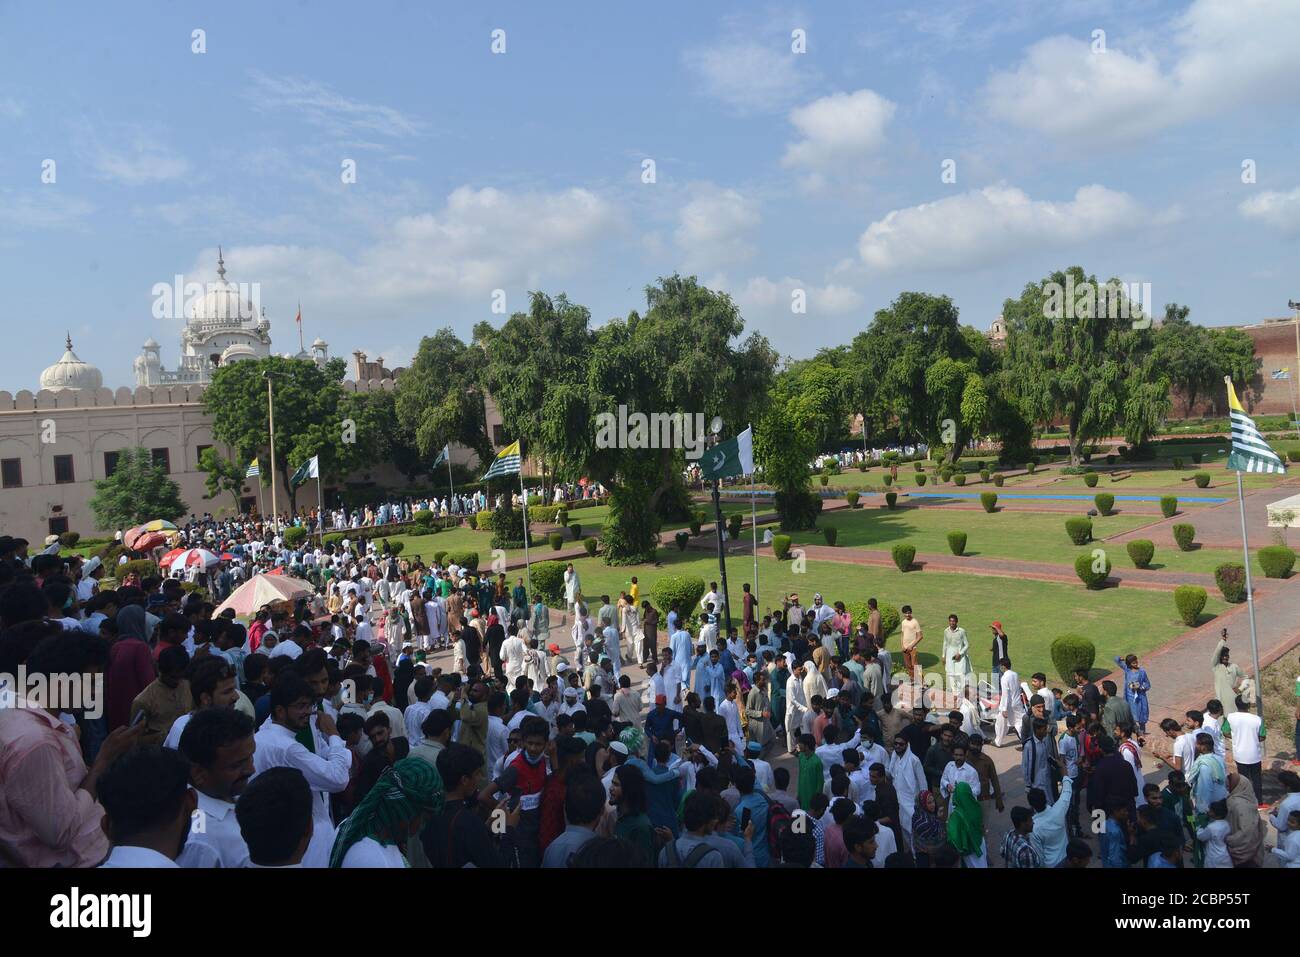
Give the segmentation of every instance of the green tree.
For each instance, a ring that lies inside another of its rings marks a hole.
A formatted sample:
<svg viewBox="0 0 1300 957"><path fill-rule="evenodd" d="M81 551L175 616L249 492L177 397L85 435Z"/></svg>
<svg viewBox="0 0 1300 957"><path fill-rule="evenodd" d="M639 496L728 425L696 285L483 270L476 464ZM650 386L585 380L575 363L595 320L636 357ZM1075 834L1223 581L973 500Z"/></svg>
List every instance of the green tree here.
<svg viewBox="0 0 1300 957"><path fill-rule="evenodd" d="M345 362L339 358L332 359L322 368L312 361L272 356L255 361L242 361L218 369L204 395L205 408L213 421L213 437L236 450L236 461L248 461L257 455L263 463L262 482L270 485L267 379L268 372L274 381L274 413L276 432L276 468L286 488L293 472L313 455L319 455L322 480L337 480L364 460L377 428L347 423L343 410L356 411L362 406L342 403ZM297 489L290 489L290 509L296 511Z"/></svg>
<svg viewBox="0 0 1300 957"><path fill-rule="evenodd" d="M482 374L487 362L484 352L479 346L462 342L449 327L422 338L413 362L397 381L395 406L397 420L412 431L415 449L430 464L447 442L454 442L475 450L481 462L489 462L493 456L493 445L487 431L485 397Z"/></svg>
<svg viewBox="0 0 1300 957"><path fill-rule="evenodd" d="M1218 374L1211 390L1218 408L1226 409L1226 390L1222 384L1222 376L1230 376L1233 382L1241 384L1240 395L1249 408L1257 401L1262 390L1260 379L1261 357L1256 356L1254 340L1241 329L1214 327L1208 329L1209 345L1210 352L1219 362ZM1292 369L1292 376L1296 375L1300 370Z"/></svg>
<svg viewBox="0 0 1300 957"><path fill-rule="evenodd" d="M1149 389L1141 389L1149 368L1140 361L1152 351L1150 329L1134 328L1136 318L1116 280L1100 285L1094 276L1086 276L1080 267L1073 266L1026 285L1018 299L1007 299L1002 308L1008 331L1005 366L1018 393L1022 408L1042 426L1061 421L1068 431L1071 464L1081 463L1084 445L1109 433L1118 425L1149 420L1153 409ZM1073 301L1063 303L1063 291L1075 290ZM1133 417L1126 410L1132 400Z"/></svg>
<svg viewBox="0 0 1300 957"><path fill-rule="evenodd" d="M174 522L188 511L188 506L181 500L179 486L168 477L161 464L154 464L150 450L136 447L121 450L113 473L105 479L95 482L95 492L89 502L99 528L103 530L120 530L157 519Z"/></svg>
<svg viewBox="0 0 1300 957"><path fill-rule="evenodd" d="M204 498L210 500L225 492L232 495L236 514L240 509L240 497L245 481L246 465L241 466L221 456L215 447L209 447L202 452L199 461L199 470L205 472L205 493Z"/></svg>
<svg viewBox="0 0 1300 957"><path fill-rule="evenodd" d="M810 461L816 456L820 437L843 421L845 413L845 382L823 358L792 364L775 378L767 405L755 426L754 449L756 464L762 469L764 481L774 489L774 504L780 516L782 530L800 530L814 527L821 500L810 488Z"/></svg>

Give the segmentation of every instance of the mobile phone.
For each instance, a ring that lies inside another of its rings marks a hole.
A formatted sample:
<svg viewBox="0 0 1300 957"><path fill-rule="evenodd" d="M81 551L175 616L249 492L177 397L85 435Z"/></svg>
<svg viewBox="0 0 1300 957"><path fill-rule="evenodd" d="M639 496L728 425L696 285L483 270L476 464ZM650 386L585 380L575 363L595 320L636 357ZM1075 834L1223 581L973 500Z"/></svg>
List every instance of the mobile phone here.
<svg viewBox="0 0 1300 957"><path fill-rule="evenodd" d="M741 830L743 831L750 825L752 814L751 808L745 808L742 814L741 823Z"/></svg>
<svg viewBox="0 0 1300 957"><path fill-rule="evenodd" d="M130 721L128 727L133 728L146 718L146 712L142 709L135 714L135 715Z"/></svg>

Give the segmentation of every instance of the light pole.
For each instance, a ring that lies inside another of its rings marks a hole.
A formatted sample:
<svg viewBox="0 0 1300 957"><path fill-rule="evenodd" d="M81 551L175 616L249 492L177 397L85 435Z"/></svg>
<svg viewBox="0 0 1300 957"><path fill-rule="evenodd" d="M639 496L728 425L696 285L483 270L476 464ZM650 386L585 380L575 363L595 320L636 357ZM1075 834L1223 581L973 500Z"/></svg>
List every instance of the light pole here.
<svg viewBox="0 0 1300 957"><path fill-rule="evenodd" d="M272 499L273 507L273 527L278 534L279 528L279 520L276 487L276 467L273 408L273 374L268 370L265 374L268 391L268 425L270 441L270 458Z"/></svg>
<svg viewBox="0 0 1300 957"><path fill-rule="evenodd" d="M1297 392L1300 393L1300 302L1288 299L1288 305L1295 313L1296 359L1296 365L1295 370L1291 377L1296 383ZM1300 415L1296 411L1296 393L1292 393L1293 417L1292 425L1294 429L1300 430Z"/></svg>
<svg viewBox="0 0 1300 957"><path fill-rule="evenodd" d="M720 506L720 479L714 478L712 482L712 497L715 513L715 534L717 543L721 582L723 593L725 624L726 631L729 636L731 628L731 612L723 536L723 518ZM720 441L721 423L720 417L714 417L712 435L714 446Z"/></svg>

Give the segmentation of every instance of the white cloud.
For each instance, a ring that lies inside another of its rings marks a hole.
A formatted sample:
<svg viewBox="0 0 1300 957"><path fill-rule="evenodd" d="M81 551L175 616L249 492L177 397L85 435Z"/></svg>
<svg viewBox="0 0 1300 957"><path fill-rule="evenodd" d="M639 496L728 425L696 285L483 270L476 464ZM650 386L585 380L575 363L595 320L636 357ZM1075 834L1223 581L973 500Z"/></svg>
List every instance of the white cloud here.
<svg viewBox="0 0 1300 957"><path fill-rule="evenodd" d="M933 269L966 269L988 265L1013 254L1049 247L1061 247L1146 221L1144 211L1130 195L1097 185L1081 187L1070 202L1033 200L1020 189L1002 186L990 187L934 202L892 211L882 219L872 223L859 239L859 256L868 267L884 271L906 268Z"/></svg>
<svg viewBox="0 0 1300 957"><path fill-rule="evenodd" d="M433 297L482 300L485 312L493 289L534 288L576 268L588 252L616 230L618 219L609 201L580 187L549 193L513 193L491 188L461 187L452 192L438 211L400 216L376 230L377 240L352 255L331 247L272 244L229 248L224 252L231 280L262 283L264 304L280 303L281 315L298 295L318 308L323 305L333 318L365 323L371 309L418 308L428 312ZM211 272L216 251L202 253L195 272Z"/></svg>
<svg viewBox="0 0 1300 957"><path fill-rule="evenodd" d="M1296 100L1300 89L1300 59L1295 52L1295 38L1300 35L1300 5L1293 0L1198 0L1166 26L1169 39L1163 59L1150 49L1120 50L1109 36L1106 52L1093 52L1090 41L1066 36L1052 36L1033 45L1017 67L994 74L983 90L991 115L1020 127L1064 139L1105 137L1112 141L1127 140L1237 107L1249 108L1276 97Z"/></svg>
<svg viewBox="0 0 1300 957"><path fill-rule="evenodd" d="M246 95L256 109L265 110L281 109L300 113L307 122L326 129L337 136L348 136L366 132L397 138L418 135L423 125L392 107L367 103L344 96L325 84L297 77L273 76L254 70L249 72L254 86Z"/></svg>
<svg viewBox="0 0 1300 957"><path fill-rule="evenodd" d="M80 227L95 210L94 206L83 199L69 196L56 185L43 185L31 193L17 194L11 190L0 190L0 224L10 225L22 228L56 229Z"/></svg>
<svg viewBox="0 0 1300 957"><path fill-rule="evenodd" d="M757 202L730 188L720 188L709 182L692 186L692 198L679 210L675 241L686 257L686 267L691 270L707 269L748 259L754 254L755 248L750 240L762 219Z"/></svg>
<svg viewBox="0 0 1300 957"><path fill-rule="evenodd" d="M22 117L25 113L25 105L12 97L0 97L0 118L11 119L17 119Z"/></svg>
<svg viewBox="0 0 1300 957"><path fill-rule="evenodd" d="M777 41L736 40L711 47L694 48L683 54L685 64L700 82L705 93L741 113L770 112L784 109L801 95L809 79L799 69L797 63L801 55L793 54L788 39L784 43Z"/></svg>
<svg viewBox="0 0 1300 957"><path fill-rule="evenodd" d="M190 172L190 164L179 152L162 142L156 131L133 125L121 125L103 129L92 128L89 123L81 123L74 130L75 149L83 162L91 167L98 178L133 185L170 181L186 177Z"/></svg>
<svg viewBox="0 0 1300 957"><path fill-rule="evenodd" d="M823 285L809 284L797 278L787 276L776 280L763 276L752 277L742 286L733 289L724 274L711 278L707 284L711 287L728 291L738 304L749 325L754 325L755 320L771 320L798 321L804 314L793 312L794 292L803 291L806 307L806 315L814 318L841 315L851 312L862 304L862 297L856 290L848 286L832 284Z"/></svg>
<svg viewBox="0 0 1300 957"><path fill-rule="evenodd" d="M1288 192L1265 191L1242 202L1239 206L1239 212L1245 217L1262 223L1279 231L1288 236L1300 234L1300 186Z"/></svg>
<svg viewBox="0 0 1300 957"><path fill-rule="evenodd" d="M896 104L867 88L850 93L839 92L819 99L791 111L789 120L804 138L788 146L782 161L786 167L801 167L817 171L833 170L854 162L879 150L885 139L885 131L896 110Z"/></svg>

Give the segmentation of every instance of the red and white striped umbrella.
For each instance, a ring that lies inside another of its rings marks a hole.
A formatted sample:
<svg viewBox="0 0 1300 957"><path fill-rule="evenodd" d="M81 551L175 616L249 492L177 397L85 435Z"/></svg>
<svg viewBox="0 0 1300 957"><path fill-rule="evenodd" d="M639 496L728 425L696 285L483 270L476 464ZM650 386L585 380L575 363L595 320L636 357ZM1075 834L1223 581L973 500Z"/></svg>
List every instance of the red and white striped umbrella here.
<svg viewBox="0 0 1300 957"><path fill-rule="evenodd" d="M164 560L159 564L172 567L192 567L199 566L205 569L211 568L220 563L221 559L218 555L206 549L200 548L190 548L164 556Z"/></svg>

